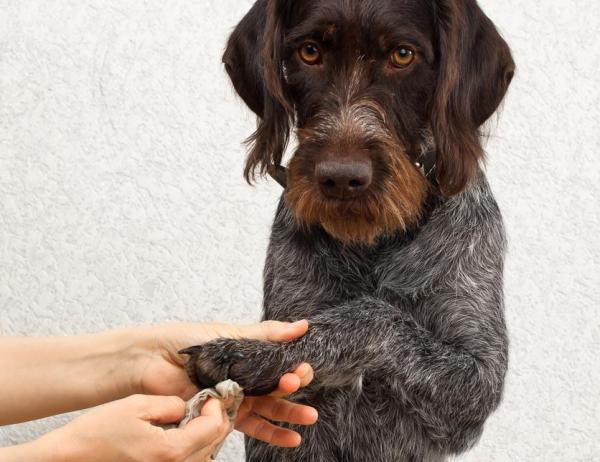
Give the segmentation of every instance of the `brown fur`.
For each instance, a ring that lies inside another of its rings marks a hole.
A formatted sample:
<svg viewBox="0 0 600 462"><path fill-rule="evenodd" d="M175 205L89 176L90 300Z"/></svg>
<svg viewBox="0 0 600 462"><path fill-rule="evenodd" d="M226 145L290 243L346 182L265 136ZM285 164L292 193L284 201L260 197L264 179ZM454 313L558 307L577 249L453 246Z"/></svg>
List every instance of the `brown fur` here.
<svg viewBox="0 0 600 462"><path fill-rule="evenodd" d="M380 236L404 229L419 219L427 195L435 190L447 197L461 193L473 179L484 156L481 141L481 127L497 109L507 90L514 73L514 66L508 46L474 0L410 0L402 3L391 0L344 1L340 0L259 0L231 36L224 57L226 68L238 93L258 116L258 129L248 140L249 154L244 174L249 182L281 163L292 128L296 128L300 143L290 163L286 201L294 209L297 219L305 226L320 225L333 236L345 242L371 244ZM322 159L341 159L360 156L372 163L375 173L373 183L363 197L342 201L325 197L320 192L314 173L315 165ZM413 41L418 52L414 63L407 69L392 69L385 60L390 48ZM414 166L425 145L430 145L437 155L435 182L429 186ZM297 51L307 37L323 47L323 64L309 67L298 60ZM362 126L347 118L357 104L371 118Z"/></svg>
<svg viewBox="0 0 600 462"><path fill-rule="evenodd" d="M307 166L304 158L297 156L292 159L289 166L288 180L289 186L285 195L286 202L292 207L300 224L311 225L321 225L330 235L343 242L351 244L373 244L377 237L405 229L416 222L421 217L422 205L426 198L430 187L426 179L417 169L407 156L401 144L388 130L384 130L377 141L385 158L383 162L387 171L381 175L381 181L363 197L352 201L333 201L322 196L311 176L303 173ZM329 142L339 146L352 141L352 137L359 137L363 134L350 123L346 131L342 130ZM304 129L298 131L298 137L301 143L307 143L321 135L314 130ZM308 163L309 170L313 164Z"/></svg>

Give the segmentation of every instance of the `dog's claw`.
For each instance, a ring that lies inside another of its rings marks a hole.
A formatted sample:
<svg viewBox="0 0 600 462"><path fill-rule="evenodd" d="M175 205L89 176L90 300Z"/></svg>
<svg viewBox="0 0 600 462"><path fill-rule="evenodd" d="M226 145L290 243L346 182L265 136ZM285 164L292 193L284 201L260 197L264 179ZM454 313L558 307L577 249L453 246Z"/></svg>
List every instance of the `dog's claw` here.
<svg viewBox="0 0 600 462"><path fill-rule="evenodd" d="M200 352L202 348L201 346L193 346L180 350L178 353L178 354L183 355L189 355L191 356Z"/></svg>

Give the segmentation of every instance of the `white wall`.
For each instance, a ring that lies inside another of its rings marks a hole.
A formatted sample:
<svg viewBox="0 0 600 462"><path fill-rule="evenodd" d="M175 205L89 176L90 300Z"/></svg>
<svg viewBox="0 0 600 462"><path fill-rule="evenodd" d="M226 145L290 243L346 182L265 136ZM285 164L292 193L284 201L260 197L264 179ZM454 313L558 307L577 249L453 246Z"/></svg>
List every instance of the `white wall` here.
<svg viewBox="0 0 600 462"><path fill-rule="evenodd" d="M242 180L243 151L239 143L251 132L254 121L234 95L219 63L226 36L252 2L248 0L163 1L155 0L0 0L0 334L73 334L132 324L177 320L224 320L242 322L259 319L262 263L273 209L280 189L269 182L250 189ZM506 282L508 319L512 342L511 366L503 406L490 420L480 445L462 461L599 461L600 322L597 313L600 296L599 129L600 5L596 0L484 1L483 5L513 47L519 70L498 126L488 145L490 179L504 212L511 240ZM61 418L0 430L0 445L25 441L60 424ZM241 461L239 437L227 446L222 461Z"/></svg>

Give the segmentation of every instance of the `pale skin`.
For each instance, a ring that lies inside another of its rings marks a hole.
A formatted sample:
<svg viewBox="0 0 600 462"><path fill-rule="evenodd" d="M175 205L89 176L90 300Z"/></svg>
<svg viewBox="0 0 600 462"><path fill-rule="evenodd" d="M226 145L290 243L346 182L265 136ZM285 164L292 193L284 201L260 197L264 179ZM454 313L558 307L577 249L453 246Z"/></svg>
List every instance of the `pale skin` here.
<svg viewBox="0 0 600 462"><path fill-rule="evenodd" d="M94 461L137 462L207 462L214 449L232 430L220 401L210 399L202 410L202 415L182 429L164 430L157 425L179 422L185 413L185 402L197 392L183 369L185 358L177 353L181 349L220 338L246 338L278 342L295 340L305 334L308 328L306 320L291 324L269 321L254 326L240 327L224 325L182 324L118 330L94 335L58 338L0 338L0 370L3 374L0 392L0 425L13 424L102 405L65 426L35 441L18 446L0 449L0 460L7 462L27 460L46 462ZM295 432L277 426L266 420L304 425L314 424L318 417L316 410L282 399L312 382L313 371L307 363L281 378L278 389L269 397L247 397L241 406L235 428L250 436L279 446L292 448L301 444L300 436Z"/></svg>

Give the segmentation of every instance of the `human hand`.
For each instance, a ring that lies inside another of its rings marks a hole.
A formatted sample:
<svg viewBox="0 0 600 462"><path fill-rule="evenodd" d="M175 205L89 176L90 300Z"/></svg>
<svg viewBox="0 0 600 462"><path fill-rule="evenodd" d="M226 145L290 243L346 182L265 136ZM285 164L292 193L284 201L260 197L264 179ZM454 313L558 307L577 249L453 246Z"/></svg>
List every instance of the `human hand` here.
<svg viewBox="0 0 600 462"><path fill-rule="evenodd" d="M134 329L123 333L133 341L130 350L130 364L124 368L128 373L132 382L131 392L151 395L178 396L187 401L199 391L191 382L184 368L187 357L178 354L179 351L190 346L202 344L221 338L242 339L251 339L274 342L286 342L294 340L304 335L308 328L308 322L286 323L274 321L267 321L256 325L246 326L235 326L218 324L185 323ZM296 382L301 381L287 374L282 377L283 382L290 380Z"/></svg>
<svg viewBox="0 0 600 462"><path fill-rule="evenodd" d="M180 349L204 343L221 337L269 340L273 342L293 340L307 332L307 321L291 324L271 321L254 326L238 327L221 325L187 324L118 330L96 334L54 338L0 338L0 363L4 372L2 384L4 393L0 398L0 426L18 423L96 406L135 394L178 396L185 400L191 398L197 391L190 381L184 369L184 362L187 358L177 353ZM301 379L293 374L274 377L273 385L291 380L297 382ZM52 383L53 387L46 387L44 394L39 393L39 383ZM6 458L3 448L2 461Z"/></svg>
<svg viewBox="0 0 600 462"><path fill-rule="evenodd" d="M269 396L259 397L246 397L240 407L237 418L235 428L253 438L281 447L291 448L299 446L301 442L301 437L297 432L274 425L269 421L282 422L301 425L311 425L317 422L318 414L314 408L286 401L282 398L293 393L306 386L313 380L313 369L307 364L303 364L297 368L294 374L287 374L280 381L278 390Z"/></svg>
<svg viewBox="0 0 600 462"><path fill-rule="evenodd" d="M211 399L204 406L200 416L189 423L185 428L165 430L157 425L176 423L185 416L185 402L179 397L167 397L136 395L100 407L76 419L68 425L49 434L28 446L28 460L59 460L63 462L79 461L94 462L205 462L211 460L210 456L231 430L228 418L220 401Z"/></svg>
<svg viewBox="0 0 600 462"><path fill-rule="evenodd" d="M130 338L138 339L130 350L136 352L131 367L125 369L133 371L134 393L178 396L186 400L191 398L198 390L190 381L184 367L185 359L177 353L180 349L199 343L205 343L218 338L243 338L277 342L292 341L305 334L309 324L305 321L291 324L272 321L267 321L257 325L241 327L217 324L179 324L137 329L126 336ZM236 424L236 429L254 438L283 447L294 447L300 444L300 436L294 431L278 427L266 420L303 425L311 425L318 419L317 411L310 407L288 402L281 398L296 392L309 384L313 378L313 371L309 364L301 364L294 372L285 374L280 378L277 390L269 397L247 397L241 405Z"/></svg>

